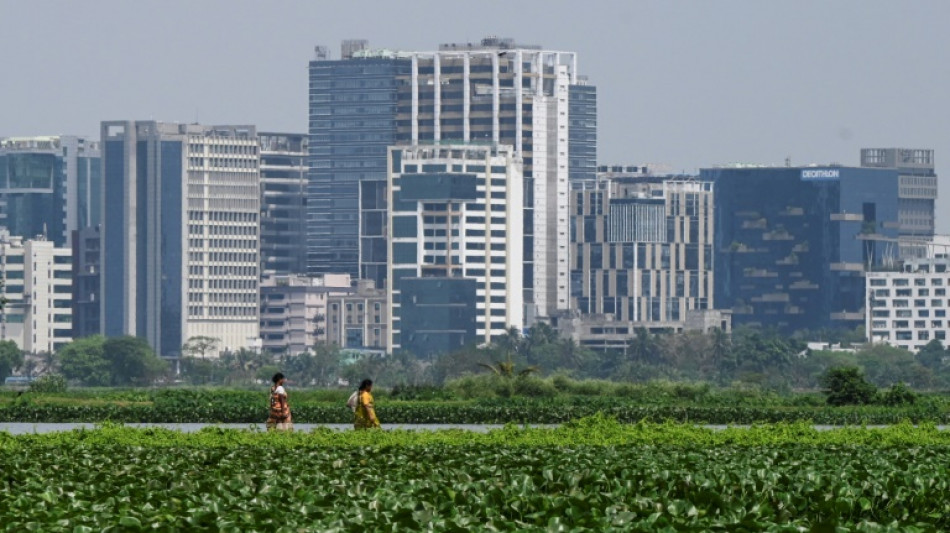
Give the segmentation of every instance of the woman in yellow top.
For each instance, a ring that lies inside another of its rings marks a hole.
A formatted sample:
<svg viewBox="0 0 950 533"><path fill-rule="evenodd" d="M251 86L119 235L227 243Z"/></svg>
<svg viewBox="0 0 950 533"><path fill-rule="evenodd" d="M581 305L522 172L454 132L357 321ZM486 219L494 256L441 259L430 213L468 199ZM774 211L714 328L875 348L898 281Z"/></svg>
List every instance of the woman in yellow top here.
<svg viewBox="0 0 950 533"><path fill-rule="evenodd" d="M371 392L373 383L372 380L366 379L361 382L359 387L357 405L355 412L355 421L354 425L355 429L360 429L379 428L380 424L375 412L372 393Z"/></svg>

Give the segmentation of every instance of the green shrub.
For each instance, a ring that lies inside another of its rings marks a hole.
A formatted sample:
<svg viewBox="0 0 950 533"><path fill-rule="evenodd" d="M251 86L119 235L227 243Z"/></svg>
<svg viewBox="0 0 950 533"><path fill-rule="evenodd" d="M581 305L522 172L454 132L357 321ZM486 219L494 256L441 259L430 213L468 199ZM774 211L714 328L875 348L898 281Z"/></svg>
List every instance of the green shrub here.
<svg viewBox="0 0 950 533"><path fill-rule="evenodd" d="M881 395L881 402L883 405L892 406L911 405L915 403L918 396L912 391L902 382L898 382L890 387L888 390Z"/></svg>
<svg viewBox="0 0 950 533"><path fill-rule="evenodd" d="M877 392L874 385L865 380L863 373L858 367L831 367L821 376L820 381L826 395L826 402L831 405L861 405L873 403Z"/></svg>

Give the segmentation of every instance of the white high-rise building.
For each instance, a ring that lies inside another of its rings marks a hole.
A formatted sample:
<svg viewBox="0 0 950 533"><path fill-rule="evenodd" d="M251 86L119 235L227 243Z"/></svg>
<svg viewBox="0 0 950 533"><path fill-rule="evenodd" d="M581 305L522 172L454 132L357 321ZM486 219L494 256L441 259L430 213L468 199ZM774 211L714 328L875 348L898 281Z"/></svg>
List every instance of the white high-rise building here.
<svg viewBox="0 0 950 533"><path fill-rule="evenodd" d="M389 199L389 219L390 237L387 296L391 312L389 329L392 339L388 346L389 350L404 349L420 356L442 354L469 344L484 344L514 328L520 331L524 325L522 292L523 238L523 180L520 161L509 146L485 146L447 144L390 148Z"/></svg>
<svg viewBox="0 0 950 533"><path fill-rule="evenodd" d="M210 126L142 121L102 122L102 140L105 210L102 231L102 325L106 336L133 335L146 338L158 355L175 357L189 337L202 336L217 338L221 351L259 346L259 228L260 208L259 141L254 126Z"/></svg>
<svg viewBox="0 0 950 533"><path fill-rule="evenodd" d="M410 76L398 91L397 138L409 137L406 144L487 142L513 146L513 156L523 161L525 223L522 230L524 242L524 295L526 319L531 324L536 316L549 316L558 310L569 309L569 237L570 117L569 109L570 89L579 84L576 53L543 49L539 46L517 44L513 40L489 37L478 43L453 43L440 45L438 52L406 52L411 61Z"/></svg>
<svg viewBox="0 0 950 533"><path fill-rule="evenodd" d="M69 248L55 247L52 241L38 240L24 240L17 236L10 236L5 232L0 234L0 272L3 282L2 294L7 300L0 318L0 340L12 340L23 350L29 353L52 352L72 340L72 253Z"/></svg>

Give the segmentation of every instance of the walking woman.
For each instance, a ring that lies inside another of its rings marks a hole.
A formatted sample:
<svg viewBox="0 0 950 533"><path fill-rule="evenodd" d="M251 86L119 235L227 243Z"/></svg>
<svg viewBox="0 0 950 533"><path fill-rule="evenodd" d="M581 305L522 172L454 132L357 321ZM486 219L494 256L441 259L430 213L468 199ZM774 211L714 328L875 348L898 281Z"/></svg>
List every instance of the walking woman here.
<svg viewBox="0 0 950 533"><path fill-rule="evenodd" d="M360 383L358 394L357 406L355 412L355 421L354 425L355 429L361 429L380 428L380 423L375 412L372 393L371 392L373 383L372 380L366 379Z"/></svg>
<svg viewBox="0 0 950 533"><path fill-rule="evenodd" d="M273 385L271 388L269 416L266 423L266 427L268 431L274 430L283 431L293 431L293 425L286 391L283 386L286 380L282 373L277 373L272 377Z"/></svg>

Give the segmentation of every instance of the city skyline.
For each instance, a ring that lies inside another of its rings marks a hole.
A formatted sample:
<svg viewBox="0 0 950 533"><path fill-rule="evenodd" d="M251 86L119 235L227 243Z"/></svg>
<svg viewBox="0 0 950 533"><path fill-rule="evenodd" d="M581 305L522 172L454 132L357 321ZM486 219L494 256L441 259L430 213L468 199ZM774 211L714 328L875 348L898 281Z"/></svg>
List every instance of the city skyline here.
<svg viewBox="0 0 950 533"><path fill-rule="evenodd" d="M583 72L598 88L599 164L654 164L674 172L696 173L699 168L734 162L783 165L786 157L795 165L832 163L857 165L860 148L888 146L934 148L937 176L942 172L941 155L950 141L950 133L942 126L949 112L940 97L950 89L950 73L940 67L950 48L938 25L950 12L948 3L812 2L761 5L753 2L667 4L655 2L595 4L579 10L570 2L526 2L511 6L493 2L435 28L428 21L446 5L427 1L402 6L382 3L259 6L254 4L157 2L135 4L99 1L74 12L66 3L20 4L2 2L0 10L6 20L17 20L0 37L0 46L17 52L6 59L10 75L0 87L0 136L55 134L93 135L100 121L127 118L191 122L255 124L262 131L306 132L307 66L316 45L327 45L338 58L340 41L349 38L367 38L371 46L407 50L435 50L441 42L474 42L490 34L578 53ZM940 215L950 203L947 195L937 200L937 232L950 234L950 218ZM537 24L523 24L523 18L536 16Z"/></svg>

